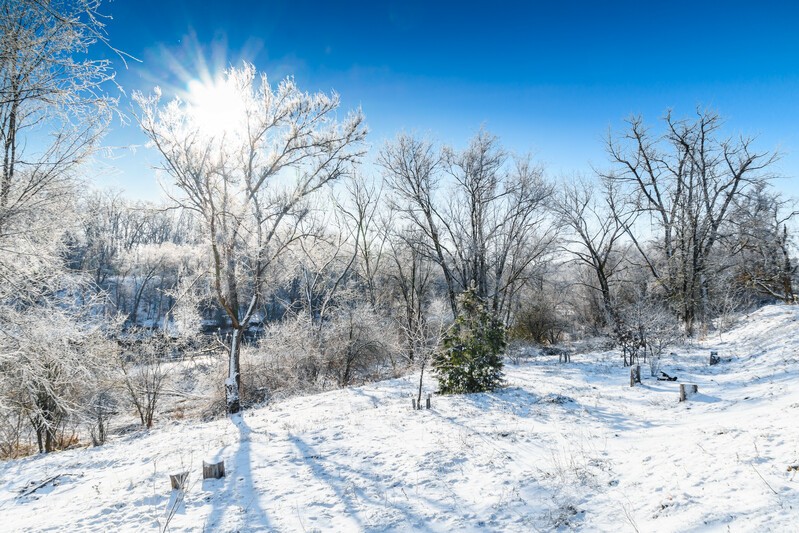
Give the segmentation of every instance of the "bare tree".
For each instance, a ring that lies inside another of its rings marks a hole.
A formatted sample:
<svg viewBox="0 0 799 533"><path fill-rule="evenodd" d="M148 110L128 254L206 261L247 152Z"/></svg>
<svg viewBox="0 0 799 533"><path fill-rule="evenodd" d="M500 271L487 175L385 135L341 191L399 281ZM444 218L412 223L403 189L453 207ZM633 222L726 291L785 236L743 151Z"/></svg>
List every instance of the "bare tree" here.
<svg viewBox="0 0 799 533"><path fill-rule="evenodd" d="M221 90L215 97L225 99L224 123L208 123L207 102L183 102L178 98L163 106L159 89L151 96L135 95L141 109L138 119L143 130L162 155L166 170L177 188L176 202L201 216L211 252L215 296L234 328L229 348L229 370L226 385L227 411L235 414L240 408L239 390L240 378L239 350L244 332L259 303L267 268L291 243L302 237L300 221L309 213L303 201L326 184L348 174L364 152L361 147L366 131L360 111L350 114L342 123L335 120L340 98L336 95L302 93L292 79L285 79L274 89L264 75L257 76L254 66L246 64L239 68L231 68L209 90Z"/></svg>
<svg viewBox="0 0 799 533"><path fill-rule="evenodd" d="M326 217L313 223L315 228L307 227L303 232L307 237L299 241L295 257L302 290L302 301L298 302L308 316L310 322L316 324L319 330L331 311L336 305L336 299L352 278L353 267L358 257L359 242L356 240L358 228L351 228L342 220L346 215L339 211L334 210L331 215L335 222Z"/></svg>
<svg viewBox="0 0 799 533"><path fill-rule="evenodd" d="M427 312L412 324L413 329L405 328L402 331L409 349L406 353L412 357L407 361L419 371L419 378L417 390L416 405L421 406L424 378L425 372L440 348L448 325L451 321L446 310L446 304L440 300L436 300L427 307Z"/></svg>
<svg viewBox="0 0 799 533"><path fill-rule="evenodd" d="M446 244L444 233L445 221L435 197L440 183L441 157L432 142L403 134L384 147L378 158L379 165L383 168L388 187L394 193L393 208L404 214L412 225L419 229L425 238L418 241L422 253L433 260L440 266L446 285L448 298L453 315L457 314L456 298L457 294L456 280L449 260L451 253Z"/></svg>
<svg viewBox="0 0 799 533"><path fill-rule="evenodd" d="M598 292L601 296L603 325L614 325L617 317L611 289L612 278L623 266L625 254L621 240L625 234L625 228L631 226L637 214L634 210L624 214L620 208L612 182L606 182L607 187L603 190L599 191L590 183L582 179L577 179L564 185L554 204L554 208L561 222L570 230L564 237L563 249L574 257L576 261L588 268L593 274L593 282L584 283L588 288Z"/></svg>
<svg viewBox="0 0 799 533"><path fill-rule="evenodd" d="M439 154L431 143L403 135L385 146L379 157L386 181L394 196L394 206L408 222L422 232L424 239L418 241L422 253L437 263L443 274L453 315L457 314L457 295L474 283L479 296L489 301L493 312L507 321L514 295L528 278L532 267L550 252L556 229L547 216L545 202L553 193L552 187L544 181L541 169L532 165L528 159L517 159L511 162L496 138L481 130L466 149L459 152L446 148ZM450 178L450 187L442 187L444 175Z"/></svg>
<svg viewBox="0 0 799 533"><path fill-rule="evenodd" d="M159 402L170 373L171 368L165 361L169 351L176 348L175 344L163 333L150 334L145 332L139 333L134 329L126 336L135 340L126 351L122 352L119 362L119 367L122 373L121 380L140 418L141 424L148 429L152 427Z"/></svg>
<svg viewBox="0 0 799 533"><path fill-rule="evenodd" d="M628 120L629 129L624 135L608 138L607 149L615 169L604 176L624 193L635 194L637 207L656 231L652 245L646 244L651 234L626 225L627 232L643 261L644 266L663 289L666 297L677 312L689 335L693 334L696 320L706 320L709 277L709 261L717 246L723 224L727 221L735 201L745 190L767 178L768 167L775 161L776 155L754 150L752 139L743 137L736 139L721 137L722 121L716 113L698 110L696 120L676 120L669 111L664 120L666 132L661 135L653 135L639 116Z"/></svg>
<svg viewBox="0 0 799 533"><path fill-rule="evenodd" d="M391 226L391 210L381 218L381 207L385 207L381 201L382 189L374 184L370 184L361 176L357 176L347 182L347 196L344 202L337 202L338 209L345 215L349 222L348 226L355 244L359 277L364 282L369 302L373 308L377 308L379 303L378 277L383 265L384 251L388 238L388 232L386 228Z"/></svg>
<svg viewBox="0 0 799 533"><path fill-rule="evenodd" d="M405 340L405 357L408 362L416 364L419 355L419 348L425 346L427 336L426 311L435 295L434 286L437 278L432 274L436 264L420 252L422 235L418 229L408 228L392 231L389 239L389 259L391 265L386 274L392 291L391 296L395 306L392 313Z"/></svg>

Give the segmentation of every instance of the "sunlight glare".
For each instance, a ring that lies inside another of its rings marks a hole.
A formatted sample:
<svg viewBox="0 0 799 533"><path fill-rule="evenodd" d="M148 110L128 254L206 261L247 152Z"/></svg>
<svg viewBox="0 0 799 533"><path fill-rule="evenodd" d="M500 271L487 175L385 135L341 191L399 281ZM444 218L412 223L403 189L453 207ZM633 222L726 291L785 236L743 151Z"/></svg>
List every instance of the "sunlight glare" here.
<svg viewBox="0 0 799 533"><path fill-rule="evenodd" d="M204 81L196 80L190 80L187 87L188 93L187 99L192 112L192 118L203 133L214 137L235 135L241 132L244 122L245 109L242 97L230 81L225 79Z"/></svg>

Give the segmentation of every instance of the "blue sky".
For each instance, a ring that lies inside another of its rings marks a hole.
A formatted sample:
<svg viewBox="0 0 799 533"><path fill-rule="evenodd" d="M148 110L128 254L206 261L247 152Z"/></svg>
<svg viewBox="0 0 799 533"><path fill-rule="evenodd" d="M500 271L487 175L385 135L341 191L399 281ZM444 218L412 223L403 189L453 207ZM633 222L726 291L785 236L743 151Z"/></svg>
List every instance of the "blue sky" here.
<svg viewBox="0 0 799 533"><path fill-rule="evenodd" d="M508 149L535 155L555 178L607 165L602 142L609 129L621 130L624 118L639 113L652 125L671 107L678 116L690 116L698 106L712 108L726 118L729 132L758 136L757 148L782 151L783 156L775 170L788 177L777 185L795 197L799 191L799 100L799 2L615 2L611 1L509 2L351 2L269 1L209 2L182 0L113 0L104 10L114 18L107 25L112 44L141 60L118 66L118 80L127 93L183 83L175 76L175 63L192 72L198 55L219 68L246 58L274 79L293 74L302 89L340 92L345 109L361 105L366 115L374 151L401 130L430 134L445 143L461 146L482 126L499 136ZM122 187L133 197L154 198L160 193L152 168L158 156L147 150L120 150L112 161L99 168L98 185ZM144 138L134 125L116 125L106 141L113 146L142 145Z"/></svg>

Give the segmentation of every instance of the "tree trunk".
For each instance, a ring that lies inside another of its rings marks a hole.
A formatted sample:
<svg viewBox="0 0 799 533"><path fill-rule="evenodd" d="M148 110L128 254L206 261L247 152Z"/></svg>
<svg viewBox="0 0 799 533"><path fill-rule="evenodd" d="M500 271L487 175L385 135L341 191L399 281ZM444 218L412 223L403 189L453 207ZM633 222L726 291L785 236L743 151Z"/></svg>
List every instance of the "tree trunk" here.
<svg viewBox="0 0 799 533"><path fill-rule="evenodd" d="M45 449L46 453L50 453L55 451L56 444L55 431L50 427L45 427Z"/></svg>
<svg viewBox="0 0 799 533"><path fill-rule="evenodd" d="M42 427L37 425L36 430L37 444L39 452L40 453L45 453L44 441L43 436L43 429Z"/></svg>
<svg viewBox="0 0 799 533"><path fill-rule="evenodd" d="M240 391L241 382L240 381L240 351L241 341L243 337L244 329L241 325L240 327L234 329L231 338L231 342L229 356L229 373L225 383L226 399L226 409L229 415L237 413L241 410Z"/></svg>
<svg viewBox="0 0 799 533"><path fill-rule="evenodd" d="M424 370L425 370L426 359L421 360L420 375L418 388L417 405L421 404L422 393L423 381Z"/></svg>

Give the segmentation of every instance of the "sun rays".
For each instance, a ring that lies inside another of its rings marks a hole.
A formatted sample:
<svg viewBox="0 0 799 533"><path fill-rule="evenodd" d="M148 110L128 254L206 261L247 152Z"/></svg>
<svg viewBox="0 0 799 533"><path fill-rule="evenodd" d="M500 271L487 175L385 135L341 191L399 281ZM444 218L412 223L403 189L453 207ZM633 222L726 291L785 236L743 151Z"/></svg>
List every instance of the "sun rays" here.
<svg viewBox="0 0 799 533"><path fill-rule="evenodd" d="M226 76L214 79L198 80L199 79L190 80L187 84L186 102L191 111L191 116L196 126L202 133L211 137L223 136L228 137L237 136L243 131L246 121L246 111L242 93L237 90L232 80Z"/></svg>

